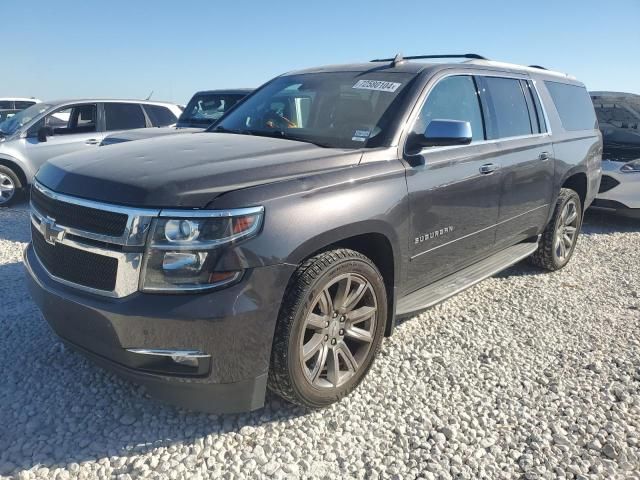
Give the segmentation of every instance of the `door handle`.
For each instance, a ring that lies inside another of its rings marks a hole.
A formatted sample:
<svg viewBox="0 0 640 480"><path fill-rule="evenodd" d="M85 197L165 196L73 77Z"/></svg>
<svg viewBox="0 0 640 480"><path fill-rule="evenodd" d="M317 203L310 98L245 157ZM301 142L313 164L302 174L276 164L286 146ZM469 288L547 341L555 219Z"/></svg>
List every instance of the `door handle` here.
<svg viewBox="0 0 640 480"><path fill-rule="evenodd" d="M497 170L498 170L499 166L491 163L483 165L479 168L480 173L484 175L486 175L491 174Z"/></svg>
<svg viewBox="0 0 640 480"><path fill-rule="evenodd" d="M90 145L96 145L100 143L101 142L97 139L89 139L85 141L85 144Z"/></svg>
<svg viewBox="0 0 640 480"><path fill-rule="evenodd" d="M550 156L549 152L545 152L547 151L540 153L539 158L540 160L544 161L549 159L550 157Z"/></svg>

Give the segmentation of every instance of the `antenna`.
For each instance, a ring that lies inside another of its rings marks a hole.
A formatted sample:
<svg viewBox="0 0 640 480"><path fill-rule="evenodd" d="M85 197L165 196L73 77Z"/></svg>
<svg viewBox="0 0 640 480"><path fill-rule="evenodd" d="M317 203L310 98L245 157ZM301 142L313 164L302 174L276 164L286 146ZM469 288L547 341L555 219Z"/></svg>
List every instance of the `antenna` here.
<svg viewBox="0 0 640 480"><path fill-rule="evenodd" d="M150 100L154 92L153 89L149 94L145 100L148 100L146 101Z"/></svg>

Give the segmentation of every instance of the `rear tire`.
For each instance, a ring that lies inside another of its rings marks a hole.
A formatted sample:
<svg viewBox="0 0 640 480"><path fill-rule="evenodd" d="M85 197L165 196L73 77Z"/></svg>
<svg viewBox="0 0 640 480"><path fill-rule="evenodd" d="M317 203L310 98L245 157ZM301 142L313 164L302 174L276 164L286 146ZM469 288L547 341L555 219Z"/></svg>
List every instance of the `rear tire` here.
<svg viewBox="0 0 640 480"><path fill-rule="evenodd" d="M21 195L23 186L17 174L13 170L6 166L0 164L0 207L7 207L13 204Z"/></svg>
<svg viewBox="0 0 640 480"><path fill-rule="evenodd" d="M529 259L531 264L552 271L562 269L569 261L573 255L582 224L583 216L581 199L573 189L562 188L556 203L553 216L542 234L537 251Z"/></svg>
<svg viewBox="0 0 640 480"><path fill-rule="evenodd" d="M384 333L387 319L387 296L382 276L372 261L360 253L346 249L338 249L319 254L305 262L294 274L287 288L275 330L268 384L270 389L289 401L307 408L322 408L340 400L354 390L366 375L379 351Z"/></svg>

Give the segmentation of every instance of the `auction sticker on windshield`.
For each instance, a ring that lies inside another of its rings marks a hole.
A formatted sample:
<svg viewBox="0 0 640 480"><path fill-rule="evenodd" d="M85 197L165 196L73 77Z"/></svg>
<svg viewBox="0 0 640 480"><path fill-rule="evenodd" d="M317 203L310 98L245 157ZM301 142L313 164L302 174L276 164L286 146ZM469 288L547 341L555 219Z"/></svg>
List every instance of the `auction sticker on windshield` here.
<svg viewBox="0 0 640 480"><path fill-rule="evenodd" d="M360 80L351 88L358 89L373 90L377 91L394 92L401 86L401 83L392 82L375 80Z"/></svg>

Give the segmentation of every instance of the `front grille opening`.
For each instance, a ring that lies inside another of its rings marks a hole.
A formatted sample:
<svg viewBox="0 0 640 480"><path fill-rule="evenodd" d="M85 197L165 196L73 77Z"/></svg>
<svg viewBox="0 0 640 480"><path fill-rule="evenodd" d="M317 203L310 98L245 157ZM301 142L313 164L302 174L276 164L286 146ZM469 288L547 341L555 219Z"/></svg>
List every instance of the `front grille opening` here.
<svg viewBox="0 0 640 480"><path fill-rule="evenodd" d="M84 231L104 235L118 237L123 235L127 225L128 217L126 214L96 209L56 200L51 198L39 191L36 187L32 187L31 192L31 201L35 208L42 214L55 219L57 224Z"/></svg>
<svg viewBox="0 0 640 480"><path fill-rule="evenodd" d="M118 265L117 259L89 252L58 243L52 245L46 242L43 236L32 223L32 241L35 252L38 258L47 271L54 276L72 283L95 289L107 291L113 291L116 285Z"/></svg>

